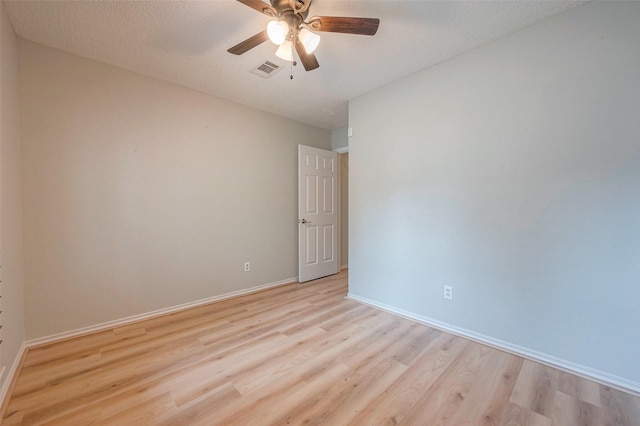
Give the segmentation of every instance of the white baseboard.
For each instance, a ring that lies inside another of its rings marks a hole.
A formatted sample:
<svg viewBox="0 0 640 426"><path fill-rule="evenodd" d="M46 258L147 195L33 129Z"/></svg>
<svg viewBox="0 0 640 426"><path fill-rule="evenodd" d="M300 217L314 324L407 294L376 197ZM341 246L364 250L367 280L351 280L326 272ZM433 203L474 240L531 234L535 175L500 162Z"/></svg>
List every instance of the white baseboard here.
<svg viewBox="0 0 640 426"><path fill-rule="evenodd" d="M415 321L468 339L519 356L550 366L625 392L640 396L640 383L552 356L541 352L487 336L473 331L458 327L424 316L400 309L349 293L346 298L358 302L407 318Z"/></svg>
<svg viewBox="0 0 640 426"><path fill-rule="evenodd" d="M25 344L27 348L39 346L87 334L130 324L136 322L153 318L204 305L265 290L271 288L293 283L298 281L298 277L293 277L287 279L224 294L161 309L120 319L106 322L65 332L26 341Z"/></svg>
<svg viewBox="0 0 640 426"><path fill-rule="evenodd" d="M348 264L345 264L340 266L340 271L347 269L348 269Z"/></svg>
<svg viewBox="0 0 640 426"><path fill-rule="evenodd" d="M25 342L20 347L6 376L2 384L0 391L0 407L3 406L10 386L19 367L21 363L23 357L27 349Z"/></svg>

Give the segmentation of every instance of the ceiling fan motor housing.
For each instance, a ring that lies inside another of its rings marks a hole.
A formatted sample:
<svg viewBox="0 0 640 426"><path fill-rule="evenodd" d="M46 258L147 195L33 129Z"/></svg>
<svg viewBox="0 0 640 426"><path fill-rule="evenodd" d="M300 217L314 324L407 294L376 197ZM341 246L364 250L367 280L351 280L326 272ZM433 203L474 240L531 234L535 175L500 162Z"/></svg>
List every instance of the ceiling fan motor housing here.
<svg viewBox="0 0 640 426"><path fill-rule="evenodd" d="M303 20L308 15L308 11L311 1L312 0L271 0L271 5L277 10L279 15L287 11L302 16Z"/></svg>
<svg viewBox="0 0 640 426"><path fill-rule="evenodd" d="M277 12L277 18L278 18L284 21L288 24L291 31L290 36L293 36L309 14L309 10L308 10L311 0L270 0L273 7Z"/></svg>

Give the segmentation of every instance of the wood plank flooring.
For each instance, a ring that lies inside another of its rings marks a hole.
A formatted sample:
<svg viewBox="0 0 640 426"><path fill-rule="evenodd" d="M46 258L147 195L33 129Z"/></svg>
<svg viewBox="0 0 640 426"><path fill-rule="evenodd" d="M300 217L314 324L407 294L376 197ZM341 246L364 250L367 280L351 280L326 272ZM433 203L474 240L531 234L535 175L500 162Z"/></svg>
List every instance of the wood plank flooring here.
<svg viewBox="0 0 640 426"><path fill-rule="evenodd" d="M123 425L302 425L640 425L640 398L586 380L346 299L348 273L344 273L306 284L292 284L33 349L26 355L3 419L3 425L85 425L102 424Z"/></svg>

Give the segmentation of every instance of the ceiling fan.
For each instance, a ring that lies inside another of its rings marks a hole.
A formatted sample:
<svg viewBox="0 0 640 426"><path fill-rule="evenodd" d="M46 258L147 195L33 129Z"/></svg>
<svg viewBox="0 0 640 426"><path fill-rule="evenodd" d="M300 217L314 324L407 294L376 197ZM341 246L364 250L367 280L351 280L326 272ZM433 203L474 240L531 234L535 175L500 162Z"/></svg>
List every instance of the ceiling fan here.
<svg viewBox="0 0 640 426"><path fill-rule="evenodd" d="M313 17L307 20L310 5L312 0L271 0L271 5L261 0L237 0L242 3L273 19L269 23L266 29L230 48L228 52L239 56L269 39L280 47L276 51L276 56L289 61L294 61L293 48L307 71L318 68L319 64L313 52L318 45L321 37L312 31L367 35L373 36L377 31L380 20L375 18L331 17L327 16Z"/></svg>

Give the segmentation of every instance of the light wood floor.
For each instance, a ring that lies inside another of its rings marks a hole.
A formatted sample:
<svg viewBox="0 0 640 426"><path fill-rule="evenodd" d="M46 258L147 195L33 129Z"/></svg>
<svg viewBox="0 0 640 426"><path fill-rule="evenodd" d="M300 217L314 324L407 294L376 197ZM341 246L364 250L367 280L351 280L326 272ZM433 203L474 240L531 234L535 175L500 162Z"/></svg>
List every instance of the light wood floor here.
<svg viewBox="0 0 640 426"><path fill-rule="evenodd" d="M364 425L394 424L413 425L640 425L640 399L577 377L345 299L348 275L342 274L302 285L293 284L30 350L27 355L7 408L3 425L59 424L64 425L109 424L211 425L216 424L251 425L289 424Z"/></svg>

